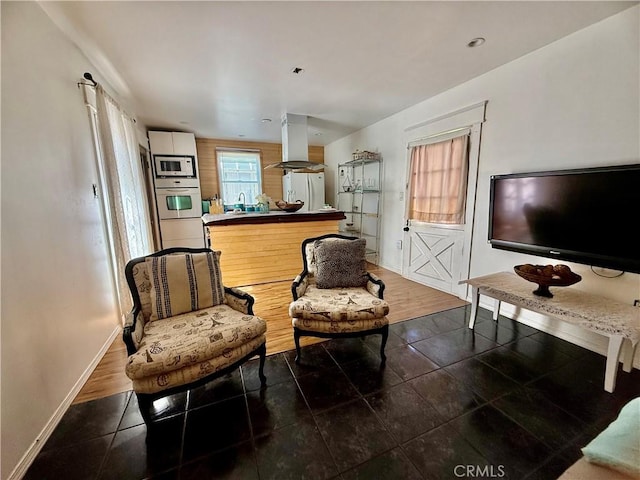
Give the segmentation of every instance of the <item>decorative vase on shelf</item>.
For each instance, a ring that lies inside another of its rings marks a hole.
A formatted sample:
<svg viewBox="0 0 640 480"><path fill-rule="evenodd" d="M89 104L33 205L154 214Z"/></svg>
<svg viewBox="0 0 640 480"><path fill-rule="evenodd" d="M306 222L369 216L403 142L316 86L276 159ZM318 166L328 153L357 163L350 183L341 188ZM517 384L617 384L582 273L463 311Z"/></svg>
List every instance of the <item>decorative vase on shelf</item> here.
<svg viewBox="0 0 640 480"><path fill-rule="evenodd" d="M349 192L353 190L353 186L350 179L348 174L347 173L345 180L342 185L343 191L345 192Z"/></svg>
<svg viewBox="0 0 640 480"><path fill-rule="evenodd" d="M257 211L264 214L269 213L270 210L269 205L268 203L261 203L257 204Z"/></svg>

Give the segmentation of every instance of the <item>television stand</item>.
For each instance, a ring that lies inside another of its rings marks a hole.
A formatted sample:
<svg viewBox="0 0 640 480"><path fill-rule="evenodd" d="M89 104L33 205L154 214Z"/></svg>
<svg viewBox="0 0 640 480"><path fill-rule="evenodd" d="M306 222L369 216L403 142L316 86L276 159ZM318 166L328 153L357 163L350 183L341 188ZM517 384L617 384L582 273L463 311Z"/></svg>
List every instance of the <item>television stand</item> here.
<svg viewBox="0 0 640 480"><path fill-rule="evenodd" d="M480 293L495 300L493 319L497 320L501 301L579 326L587 330L609 337L605 374L604 389L608 392L614 392L620 354L624 349L623 368L624 372L631 372L633 365L633 359L637 345L640 339L640 308L625 304L570 288L556 287L552 298L538 296L533 294L535 285L517 276L513 273L503 272L460 281L472 287L472 306L468 328L473 329L477 315Z"/></svg>

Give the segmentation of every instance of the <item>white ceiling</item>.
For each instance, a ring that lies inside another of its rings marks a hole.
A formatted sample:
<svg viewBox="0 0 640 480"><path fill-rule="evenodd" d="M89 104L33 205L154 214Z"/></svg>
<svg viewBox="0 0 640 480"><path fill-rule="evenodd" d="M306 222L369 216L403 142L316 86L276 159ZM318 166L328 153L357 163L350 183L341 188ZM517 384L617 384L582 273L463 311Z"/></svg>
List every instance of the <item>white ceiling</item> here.
<svg viewBox="0 0 640 480"><path fill-rule="evenodd" d="M287 2L180 2L154 1L108 2L104 1L64 2L40 2L41 7L80 47L96 67L95 78L103 78L146 126L194 132L199 137L281 142L280 117L285 113L308 115L309 144L324 145L528 53L631 6L639 2L595 1L493 2L489 1ZM485 45L469 49L466 44L475 37L486 37ZM295 66L305 69L300 76L290 72ZM260 122L264 118L272 118L272 123Z"/></svg>

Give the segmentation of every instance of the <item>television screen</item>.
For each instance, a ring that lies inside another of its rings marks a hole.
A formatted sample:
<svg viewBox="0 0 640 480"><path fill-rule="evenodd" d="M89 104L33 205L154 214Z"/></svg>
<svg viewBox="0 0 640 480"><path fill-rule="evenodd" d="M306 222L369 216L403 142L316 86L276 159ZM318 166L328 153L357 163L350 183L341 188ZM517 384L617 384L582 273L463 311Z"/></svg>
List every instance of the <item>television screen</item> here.
<svg viewBox="0 0 640 480"><path fill-rule="evenodd" d="M489 241L493 247L601 267L640 273L640 164L583 169L501 175L491 177L490 193Z"/></svg>

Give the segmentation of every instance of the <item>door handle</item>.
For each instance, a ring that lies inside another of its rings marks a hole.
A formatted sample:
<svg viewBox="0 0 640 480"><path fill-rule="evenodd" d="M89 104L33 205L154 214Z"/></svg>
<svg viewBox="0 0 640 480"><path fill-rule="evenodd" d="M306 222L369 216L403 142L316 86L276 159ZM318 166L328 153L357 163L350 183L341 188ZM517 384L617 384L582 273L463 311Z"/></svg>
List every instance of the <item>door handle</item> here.
<svg viewBox="0 0 640 480"><path fill-rule="evenodd" d="M408 232L409 230L409 220L407 220L404 228L403 229L404 232Z"/></svg>

